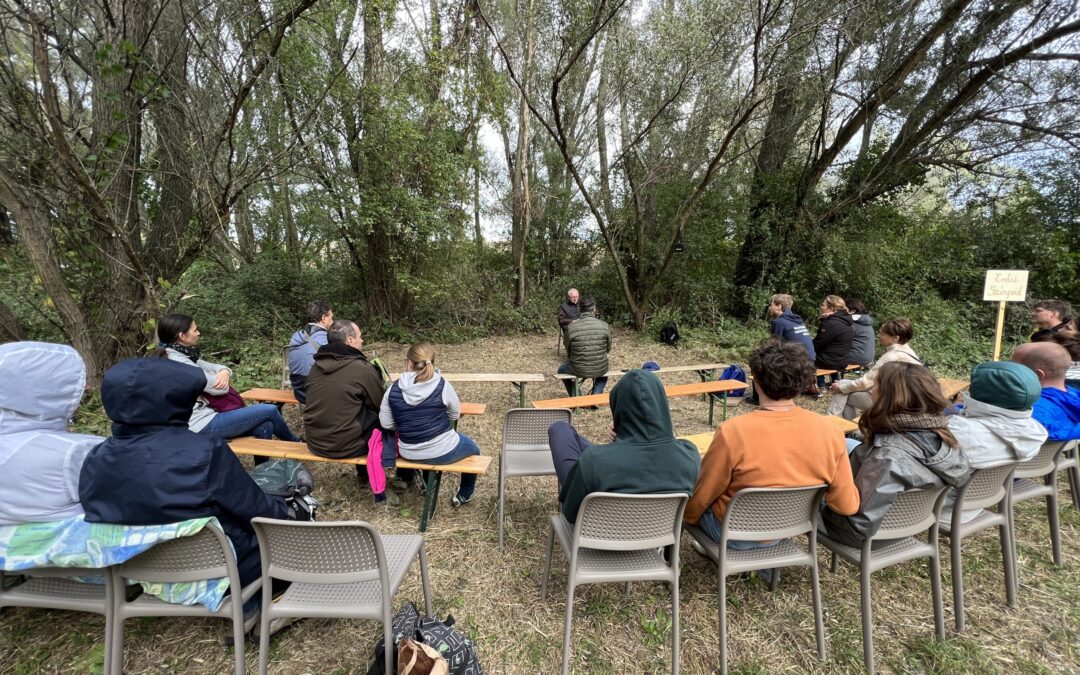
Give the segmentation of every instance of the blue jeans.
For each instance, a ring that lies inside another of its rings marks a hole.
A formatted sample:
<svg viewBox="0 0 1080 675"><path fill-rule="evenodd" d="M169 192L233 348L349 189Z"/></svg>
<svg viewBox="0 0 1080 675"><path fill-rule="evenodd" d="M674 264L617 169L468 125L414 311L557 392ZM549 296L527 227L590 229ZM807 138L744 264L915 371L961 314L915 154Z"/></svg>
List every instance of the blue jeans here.
<svg viewBox="0 0 1080 675"><path fill-rule="evenodd" d="M453 450L439 457L415 461L429 464L440 465L451 464L471 456L481 454L478 445L468 436L458 433L459 443ZM474 492L477 478L477 474L460 474L460 484L458 494L464 499L471 498ZM411 469L397 469L396 476L407 482L411 480L416 471Z"/></svg>
<svg viewBox="0 0 1080 675"><path fill-rule="evenodd" d="M586 449L593 444L582 436L567 422L555 422L549 426L548 432L549 444L560 490L568 478L570 472Z"/></svg>
<svg viewBox="0 0 1080 675"><path fill-rule="evenodd" d="M256 404L234 410L216 414L199 433L226 440L248 435L267 440L275 436L284 441L298 442L300 439L291 432L277 407L271 404Z"/></svg>
<svg viewBox="0 0 1080 675"><path fill-rule="evenodd" d="M597 377L593 379L593 385L590 394L603 394L608 378L606 377ZM567 392L568 397L574 395L574 380L562 380ZM561 363L556 372L562 374L573 374L569 363Z"/></svg>
<svg viewBox="0 0 1080 675"><path fill-rule="evenodd" d="M719 542L721 538L721 527L710 507L701 516L697 524L711 538L715 541ZM768 548L776 545L780 541L762 542L735 540L729 540L727 544L727 549L739 551Z"/></svg>

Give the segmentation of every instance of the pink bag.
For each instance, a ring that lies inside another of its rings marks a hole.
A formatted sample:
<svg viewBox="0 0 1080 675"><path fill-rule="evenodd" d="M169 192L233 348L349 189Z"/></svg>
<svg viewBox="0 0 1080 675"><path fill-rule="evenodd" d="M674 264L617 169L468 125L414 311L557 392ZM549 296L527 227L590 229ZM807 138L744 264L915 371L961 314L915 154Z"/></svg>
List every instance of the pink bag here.
<svg viewBox="0 0 1080 675"><path fill-rule="evenodd" d="M368 441L367 472L371 489L374 494L379 495L384 493L386 489L386 477L385 470L382 465L383 441L383 432L376 427L372 431Z"/></svg>
<svg viewBox="0 0 1080 675"><path fill-rule="evenodd" d="M219 413L231 411L245 407L246 403L237 390L230 385L226 394L216 395L204 394L208 404L212 409Z"/></svg>

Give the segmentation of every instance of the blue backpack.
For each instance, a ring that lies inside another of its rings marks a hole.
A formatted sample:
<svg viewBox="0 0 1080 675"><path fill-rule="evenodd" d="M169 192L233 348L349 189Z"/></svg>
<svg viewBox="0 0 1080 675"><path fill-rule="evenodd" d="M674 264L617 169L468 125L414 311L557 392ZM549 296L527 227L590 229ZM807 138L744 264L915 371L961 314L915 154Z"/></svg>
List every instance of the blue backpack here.
<svg viewBox="0 0 1080 675"><path fill-rule="evenodd" d="M745 372L740 366L733 364L729 364L722 372L719 377L719 380L734 380L742 382L747 382L747 377ZM746 389L740 389L727 392L730 397L743 397L746 393Z"/></svg>

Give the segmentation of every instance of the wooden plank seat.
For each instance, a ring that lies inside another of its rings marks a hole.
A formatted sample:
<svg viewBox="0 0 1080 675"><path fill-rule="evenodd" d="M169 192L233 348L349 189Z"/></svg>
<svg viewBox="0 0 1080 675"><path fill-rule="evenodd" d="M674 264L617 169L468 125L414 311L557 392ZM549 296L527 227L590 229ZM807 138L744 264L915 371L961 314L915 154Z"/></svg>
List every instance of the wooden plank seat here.
<svg viewBox="0 0 1080 675"><path fill-rule="evenodd" d="M453 383L457 382L474 383L509 383L517 389L519 394L519 407L526 407L526 384L531 383L541 383L545 381L545 376L540 373L453 373L441 372L442 377L447 381ZM400 377L400 373L389 373L391 380L395 381Z"/></svg>
<svg viewBox="0 0 1080 675"><path fill-rule="evenodd" d="M286 404L296 405L298 402L292 390L282 389L253 388L245 391L239 395L246 401L274 403L279 405ZM486 411L486 404L462 402L459 409L462 416L483 415Z"/></svg>
<svg viewBox="0 0 1080 675"><path fill-rule="evenodd" d="M702 433L678 436L678 438L688 440L694 443L701 455L705 454L716 432L702 432ZM837 416L822 416L836 425L845 434L858 429L858 425L856 423Z"/></svg>
<svg viewBox="0 0 1080 675"><path fill-rule="evenodd" d="M937 378L938 382L943 394L947 400L951 402L963 391L969 387L970 382L966 380L960 380L944 378Z"/></svg>
<svg viewBox="0 0 1080 675"><path fill-rule="evenodd" d="M665 394L669 398L710 394L721 394L723 405L723 419L726 419L728 392L747 388L747 383L734 380L716 380L697 383L665 386ZM570 397L533 401L533 406L539 408L568 408L572 409L604 405L609 405L609 393L594 395ZM713 425L715 397L709 395L709 425Z"/></svg>
<svg viewBox="0 0 1080 675"><path fill-rule="evenodd" d="M682 365L663 367L651 372L658 375L666 373L685 372L696 372L702 382L716 379L720 371L726 368L729 364L725 363L707 363L701 364ZM574 380L574 396L580 396L580 386L587 378L581 378L571 374L555 373L554 378L561 380ZM604 376L609 378L622 375L629 371L629 368L608 371Z"/></svg>
<svg viewBox="0 0 1080 675"><path fill-rule="evenodd" d="M443 473L485 474L493 458L482 455L474 455L451 464L434 464L411 461L398 456L395 464L397 468L418 470L423 472L422 477L425 484L425 499L420 521L420 531L425 532L435 507ZM313 454L306 444L276 440L265 440L252 437L242 437L229 440L229 445L234 454L293 459L308 462L323 462L367 466L367 455L338 459L324 457Z"/></svg>

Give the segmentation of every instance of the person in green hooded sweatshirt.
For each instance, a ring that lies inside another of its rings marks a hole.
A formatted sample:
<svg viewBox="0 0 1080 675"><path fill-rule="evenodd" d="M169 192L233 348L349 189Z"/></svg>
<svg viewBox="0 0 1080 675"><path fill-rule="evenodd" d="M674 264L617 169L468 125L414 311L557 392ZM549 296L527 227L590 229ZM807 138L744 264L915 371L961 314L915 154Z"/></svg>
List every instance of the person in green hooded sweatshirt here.
<svg viewBox="0 0 1080 675"><path fill-rule="evenodd" d="M692 491L700 469L700 457L694 443L674 438L668 402L662 383L656 376L644 370L634 369L625 374L610 393L610 404L613 420L609 443L595 445L580 435L566 422L556 422L549 429L549 441L560 489L559 497L564 517L571 523L575 522L581 504L586 495L595 492L642 494Z"/></svg>

